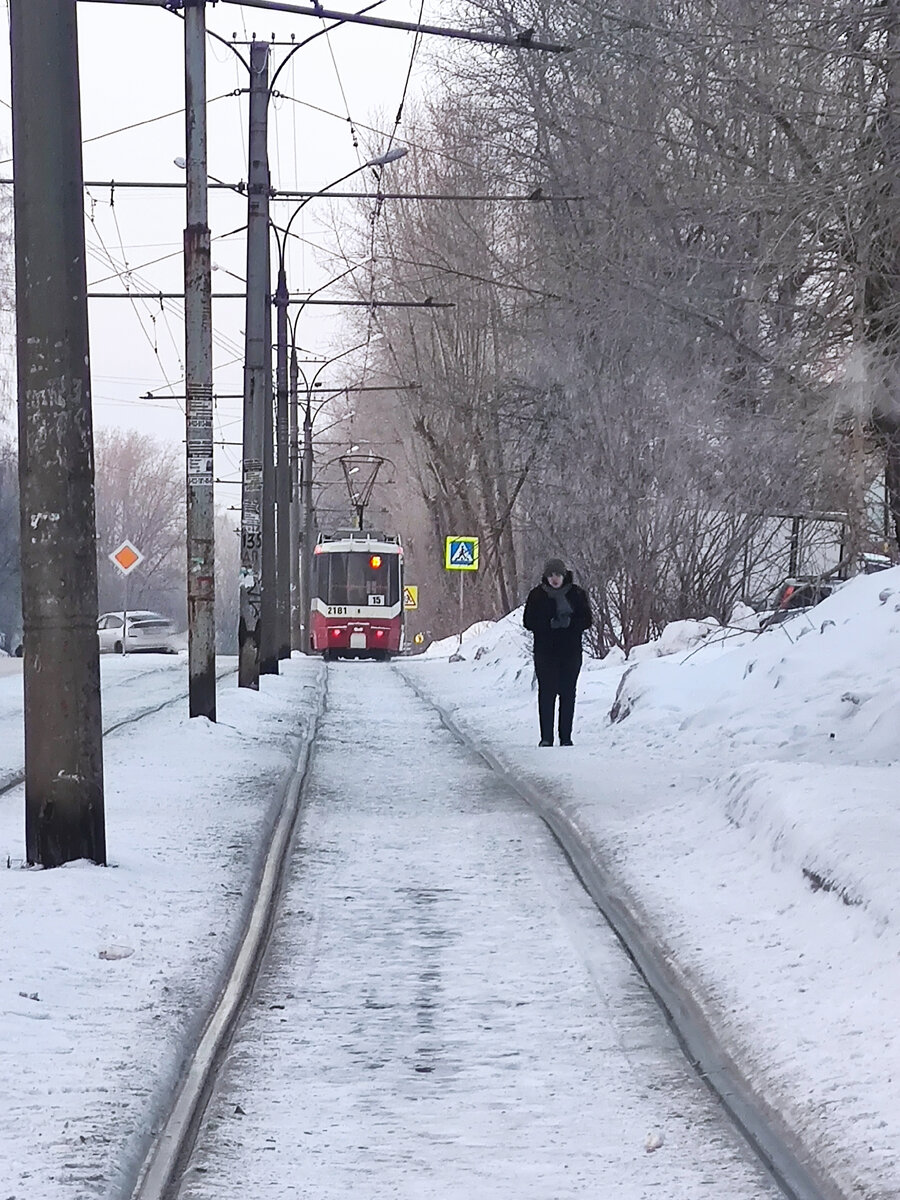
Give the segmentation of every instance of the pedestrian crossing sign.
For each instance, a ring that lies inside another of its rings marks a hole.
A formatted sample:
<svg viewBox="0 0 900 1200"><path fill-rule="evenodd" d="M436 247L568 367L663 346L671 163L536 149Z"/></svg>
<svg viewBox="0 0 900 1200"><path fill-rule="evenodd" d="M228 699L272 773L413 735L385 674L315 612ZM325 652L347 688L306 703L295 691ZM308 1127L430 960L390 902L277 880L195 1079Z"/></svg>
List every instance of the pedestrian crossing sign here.
<svg viewBox="0 0 900 1200"><path fill-rule="evenodd" d="M462 536L447 536L445 543L445 569L449 570L472 571L477 571L479 563L479 541L478 537Z"/></svg>

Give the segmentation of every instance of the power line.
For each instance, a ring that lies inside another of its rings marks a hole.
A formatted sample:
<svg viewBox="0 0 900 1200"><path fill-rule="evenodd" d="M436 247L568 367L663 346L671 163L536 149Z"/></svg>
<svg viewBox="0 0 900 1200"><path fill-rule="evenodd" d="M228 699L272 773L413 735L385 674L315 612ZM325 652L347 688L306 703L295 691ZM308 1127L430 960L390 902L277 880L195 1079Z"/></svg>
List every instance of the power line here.
<svg viewBox="0 0 900 1200"><path fill-rule="evenodd" d="M183 115L185 110L181 107L177 109L153 116L124 126L82 139L82 144L93 143L126 132L132 131L175 116ZM235 92L231 91L209 99L208 104L212 104L220 100L234 96ZM12 157L0 158L0 166L12 161ZM11 110L11 106L6 100L0 100L3 105Z"/></svg>
<svg viewBox="0 0 900 1200"><path fill-rule="evenodd" d="M83 139L83 144L94 142L148 125L174 116L183 115L185 110L181 107L122 127ZM207 101L208 106L224 98L233 98L235 92L231 91L212 98Z"/></svg>
<svg viewBox="0 0 900 1200"><path fill-rule="evenodd" d="M165 368L160 357L155 337L151 337L144 324L136 303L136 296L140 298L140 294L126 293L126 298L130 300L141 330L157 361L167 386L171 387ZM86 214L99 240L102 251L110 265L118 269L116 262L106 245L95 220L95 206L93 202ZM129 282L126 262L126 270L120 274L127 288ZM155 326L155 320L152 314L149 315Z"/></svg>

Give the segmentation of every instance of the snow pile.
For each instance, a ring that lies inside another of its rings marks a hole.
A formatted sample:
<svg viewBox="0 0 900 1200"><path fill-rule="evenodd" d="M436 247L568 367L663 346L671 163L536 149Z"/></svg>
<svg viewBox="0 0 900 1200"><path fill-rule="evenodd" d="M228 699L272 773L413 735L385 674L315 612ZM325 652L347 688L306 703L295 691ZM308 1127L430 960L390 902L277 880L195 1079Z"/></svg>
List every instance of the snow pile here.
<svg viewBox="0 0 900 1200"><path fill-rule="evenodd" d="M720 632L722 628L714 617L708 617L702 620L680 620L666 625L659 638L642 645L635 646L627 656L630 664L687 651L702 643L715 632Z"/></svg>
<svg viewBox="0 0 900 1200"><path fill-rule="evenodd" d="M796 870L814 891L834 892L847 906L864 906L879 928L889 924L900 929L900 896L896 883L895 853L900 847L900 813L897 809L898 769L882 766L848 766L766 762L747 766L734 771L723 783L724 811L731 821L746 832L764 860L769 859L778 867Z"/></svg>
<svg viewBox="0 0 900 1200"><path fill-rule="evenodd" d="M461 645L470 650L470 644L496 623L492 621L479 621L468 627L462 634L462 638L457 634L432 642L423 653L421 657L432 659L447 659L460 651Z"/></svg>
<svg viewBox="0 0 900 1200"><path fill-rule="evenodd" d="M432 644L422 657L430 659L446 659L458 655L453 661L467 661L482 667L499 667L503 676L508 675L510 666L515 666L514 675L526 664L530 670L531 658L531 636L522 625L523 605L497 621L484 621L475 623L464 632L461 647L459 637L448 638Z"/></svg>
<svg viewBox="0 0 900 1200"><path fill-rule="evenodd" d="M895 761L900 755L900 702L896 694L896 679L900 664L900 567L874 576L860 576L821 604L756 636L741 634L730 643L717 638L689 652L637 663L624 674L611 715L614 721L632 720L656 727L677 721L680 736L703 742L705 729L736 743L765 745L790 757L826 761L842 756L851 760Z"/></svg>
<svg viewBox="0 0 900 1200"><path fill-rule="evenodd" d="M892 862L900 853L900 823L893 800L900 786L900 703L895 682L900 672L900 567L852 580L818 606L759 633L757 614L739 605L725 627L712 619L673 622L656 640L624 656L613 651L604 660L585 659L576 712L576 744L607 762L622 756L641 763L657 757L664 771L698 770L702 778L693 786L733 827L742 829L768 863L797 873L812 888L835 892L847 905L862 905L878 921L900 921L900 893L892 881ZM497 622L472 628L464 640L462 660L450 668L461 675L451 693L457 715L477 730L486 723L478 699L489 693L491 709L521 745L534 746L536 718L529 636L521 629L521 608Z"/></svg>

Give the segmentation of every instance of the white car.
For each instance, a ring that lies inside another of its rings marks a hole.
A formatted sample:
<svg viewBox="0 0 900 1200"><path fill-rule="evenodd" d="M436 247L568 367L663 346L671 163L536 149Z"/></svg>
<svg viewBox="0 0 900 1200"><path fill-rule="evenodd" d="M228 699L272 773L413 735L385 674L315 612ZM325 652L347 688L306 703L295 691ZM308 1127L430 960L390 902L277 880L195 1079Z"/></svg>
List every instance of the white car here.
<svg viewBox="0 0 900 1200"><path fill-rule="evenodd" d="M143 610L102 614L98 620L98 635L100 652L129 653L137 651L153 651L177 654L175 642L176 628L170 619L159 613Z"/></svg>

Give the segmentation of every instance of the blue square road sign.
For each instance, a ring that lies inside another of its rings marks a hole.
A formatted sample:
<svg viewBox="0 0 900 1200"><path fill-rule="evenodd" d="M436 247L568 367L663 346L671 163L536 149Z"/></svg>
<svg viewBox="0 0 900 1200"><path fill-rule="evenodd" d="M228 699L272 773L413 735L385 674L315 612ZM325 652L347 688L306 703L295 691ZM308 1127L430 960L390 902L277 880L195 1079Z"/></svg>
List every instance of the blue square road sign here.
<svg viewBox="0 0 900 1200"><path fill-rule="evenodd" d="M448 536L445 541L445 569L463 571L477 571L479 560L479 538L469 536Z"/></svg>

